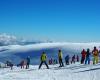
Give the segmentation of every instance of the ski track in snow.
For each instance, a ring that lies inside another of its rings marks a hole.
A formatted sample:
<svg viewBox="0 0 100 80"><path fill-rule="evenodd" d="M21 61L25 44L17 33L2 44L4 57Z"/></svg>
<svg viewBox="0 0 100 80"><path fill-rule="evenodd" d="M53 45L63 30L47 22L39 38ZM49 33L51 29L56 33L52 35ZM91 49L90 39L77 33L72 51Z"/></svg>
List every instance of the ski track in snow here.
<svg viewBox="0 0 100 80"><path fill-rule="evenodd" d="M100 64L94 65L86 65L76 64L73 64L66 66L62 68L57 67L60 65L54 65L50 66L50 69L49 70L45 68L44 64L42 67L42 69L38 70L38 66L31 66L30 69L26 70L27 69L22 69L15 67L13 68L15 69L11 70L8 68L0 69L0 80L99 80L100 76Z"/></svg>

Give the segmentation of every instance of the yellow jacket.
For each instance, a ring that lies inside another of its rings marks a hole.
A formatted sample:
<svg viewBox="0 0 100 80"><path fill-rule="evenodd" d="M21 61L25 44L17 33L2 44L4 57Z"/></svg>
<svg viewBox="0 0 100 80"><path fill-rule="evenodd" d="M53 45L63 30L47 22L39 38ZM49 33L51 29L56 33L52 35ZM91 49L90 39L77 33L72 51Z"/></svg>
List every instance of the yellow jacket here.
<svg viewBox="0 0 100 80"><path fill-rule="evenodd" d="M62 52L59 52L58 55L59 59L62 59L63 57Z"/></svg>
<svg viewBox="0 0 100 80"><path fill-rule="evenodd" d="M47 57L45 53L41 55L41 61L46 61L46 60Z"/></svg>

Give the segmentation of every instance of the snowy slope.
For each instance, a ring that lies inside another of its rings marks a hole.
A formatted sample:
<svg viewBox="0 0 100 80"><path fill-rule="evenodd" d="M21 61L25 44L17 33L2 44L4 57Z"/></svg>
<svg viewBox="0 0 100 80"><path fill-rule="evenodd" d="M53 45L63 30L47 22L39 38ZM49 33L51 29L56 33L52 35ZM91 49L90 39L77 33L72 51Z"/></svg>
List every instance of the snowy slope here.
<svg viewBox="0 0 100 80"><path fill-rule="evenodd" d="M57 67L60 65L56 65L50 66L50 69L49 70L45 69L45 66L43 66L41 70L38 70L38 66L37 65L35 66L31 66L31 68L27 70L24 69L22 70L19 68L14 67L14 70L10 70L9 68L1 69L0 70L0 80L99 80L100 78L100 73L99 75L100 71L100 64L94 65L95 66L91 65L80 65L78 62L77 64L73 64L68 66L63 67L65 68L61 68Z"/></svg>
<svg viewBox="0 0 100 80"><path fill-rule="evenodd" d="M64 57L68 54L71 55L75 54L79 54L79 56L81 51L84 47L85 49L90 48L92 50L94 46L97 46L98 49L100 47L100 43L39 43L39 44L23 45L14 45L4 46L0 47L0 61L3 62L7 60L11 60L12 61L16 64L18 64L21 60L27 58L25 57L30 56L32 60L31 61L32 64L38 64L40 60L41 53L44 51L47 53L48 59L52 57L53 58L57 58L58 49L62 49Z"/></svg>

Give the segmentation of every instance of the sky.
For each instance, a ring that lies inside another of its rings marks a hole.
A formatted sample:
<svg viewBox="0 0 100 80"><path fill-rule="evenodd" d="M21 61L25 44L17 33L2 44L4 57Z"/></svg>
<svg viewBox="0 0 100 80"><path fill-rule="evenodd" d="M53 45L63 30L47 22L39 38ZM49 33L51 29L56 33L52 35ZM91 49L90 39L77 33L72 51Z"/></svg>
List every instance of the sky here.
<svg viewBox="0 0 100 80"><path fill-rule="evenodd" d="M5 33L18 36L18 37L22 37L40 39L48 39L56 41L60 41L77 42L91 42L89 41L96 42L100 42L100 1L98 0L0 0L0 34Z"/></svg>

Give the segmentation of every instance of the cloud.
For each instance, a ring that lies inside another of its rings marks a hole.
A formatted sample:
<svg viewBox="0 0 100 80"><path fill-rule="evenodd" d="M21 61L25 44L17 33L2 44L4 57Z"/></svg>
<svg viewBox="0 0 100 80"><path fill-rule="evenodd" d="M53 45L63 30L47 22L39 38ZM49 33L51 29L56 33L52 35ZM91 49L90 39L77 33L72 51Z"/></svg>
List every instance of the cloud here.
<svg viewBox="0 0 100 80"><path fill-rule="evenodd" d="M14 45L26 45L39 43L43 43L52 42L48 40L41 40L31 39L33 40L28 39L18 38L17 37L12 35L7 35L5 32L4 34L0 34L0 46Z"/></svg>
<svg viewBox="0 0 100 80"><path fill-rule="evenodd" d="M12 44L16 44L17 40L18 39L14 36L8 35L4 33L5 34L0 34L0 46L8 45Z"/></svg>

